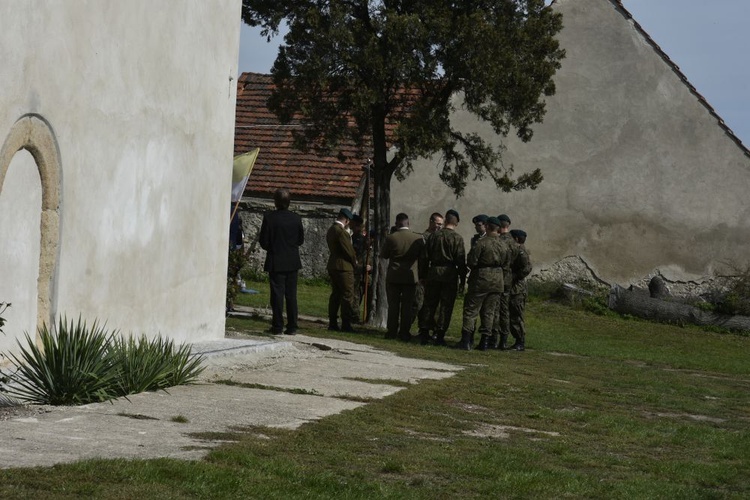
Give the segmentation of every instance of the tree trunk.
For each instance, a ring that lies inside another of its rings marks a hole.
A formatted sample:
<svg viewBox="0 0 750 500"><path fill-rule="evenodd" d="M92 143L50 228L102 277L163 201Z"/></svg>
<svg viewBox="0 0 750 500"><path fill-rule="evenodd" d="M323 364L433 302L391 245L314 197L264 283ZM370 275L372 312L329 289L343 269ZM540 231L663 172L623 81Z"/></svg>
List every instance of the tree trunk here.
<svg viewBox="0 0 750 500"><path fill-rule="evenodd" d="M731 330L746 331L750 330L750 317L724 315L708 312L686 304L652 298L647 294L627 290L615 284L611 289L609 299L609 308L617 312L656 321L678 324L693 324L702 326L713 325Z"/></svg>
<svg viewBox="0 0 750 500"><path fill-rule="evenodd" d="M370 292L370 304L368 318L368 325L385 328L387 319L387 306L385 280L388 261L380 258L381 249L390 228L390 183L392 174L385 163L385 156L382 163L379 167L377 157L373 167L375 208L374 209L374 227L376 235L373 245L373 263L372 282Z"/></svg>

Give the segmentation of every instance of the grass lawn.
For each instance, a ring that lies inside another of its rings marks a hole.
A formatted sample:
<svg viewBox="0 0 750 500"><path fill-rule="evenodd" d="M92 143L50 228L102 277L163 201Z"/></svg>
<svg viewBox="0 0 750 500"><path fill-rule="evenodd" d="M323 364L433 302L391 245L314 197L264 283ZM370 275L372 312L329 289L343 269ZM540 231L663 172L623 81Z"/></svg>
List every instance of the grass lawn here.
<svg viewBox="0 0 750 500"><path fill-rule="evenodd" d="M328 333L320 324L302 323L303 334L340 338L386 348L403 355L459 364L468 367L454 377L437 381L424 381L394 395L293 430L253 429L211 437L231 440L197 464L166 459L143 461L85 461L51 468L0 470L0 498L399 498L750 498L750 337L715 333L591 313L540 300L529 303L527 352L469 352L388 341L376 330L352 334ZM325 286L301 285L299 294L301 314L325 316L328 291ZM267 304L267 283L247 283L261 294L240 296L239 303L263 307ZM266 321L230 319L227 327L255 334L269 328ZM458 303L449 335L457 339L461 308Z"/></svg>

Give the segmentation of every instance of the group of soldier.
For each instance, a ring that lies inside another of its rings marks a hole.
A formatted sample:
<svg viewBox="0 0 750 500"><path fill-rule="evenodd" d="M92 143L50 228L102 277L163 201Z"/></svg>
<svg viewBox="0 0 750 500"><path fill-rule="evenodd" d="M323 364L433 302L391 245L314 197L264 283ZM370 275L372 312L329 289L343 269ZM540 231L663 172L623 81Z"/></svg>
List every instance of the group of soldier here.
<svg viewBox="0 0 750 500"><path fill-rule="evenodd" d="M472 219L476 230L467 256L463 238L456 230L460 220L458 212L451 209L443 215L436 212L431 215L428 228L421 234L410 230L408 216L402 212L396 216L396 223L383 243L380 256L388 261L386 276L386 295L388 303L387 338L396 338L405 341L411 340L410 329L415 318L418 322L418 338L421 344L447 345L445 335L450 323L457 295L468 285L464 298L461 338L455 347L467 350L474 348L478 320L479 341L476 348L480 350L494 349L523 351L525 347L524 312L527 294L525 278L531 271L531 263L525 247L526 233L521 230L510 230L511 220L505 213L493 218L482 213ZM341 209L326 238L330 252L328 268L333 290L329 301L329 330L354 331L352 324L357 322L360 284L361 277L366 277L369 269L366 258L358 254L366 244L367 237L361 229L361 219L347 209ZM510 336L515 340L513 345L507 344ZM340 308L342 324L337 323ZM349 237L350 224L354 230Z"/></svg>

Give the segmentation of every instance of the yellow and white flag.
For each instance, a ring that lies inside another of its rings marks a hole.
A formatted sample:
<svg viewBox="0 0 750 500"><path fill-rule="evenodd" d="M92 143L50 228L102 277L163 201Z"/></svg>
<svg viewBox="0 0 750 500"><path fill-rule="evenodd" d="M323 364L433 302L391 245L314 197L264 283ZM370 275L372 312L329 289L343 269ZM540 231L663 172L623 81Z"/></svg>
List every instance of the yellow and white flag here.
<svg viewBox="0 0 750 500"><path fill-rule="evenodd" d="M259 148L256 148L248 152L234 157L233 164L232 189L232 194L231 198L232 202L240 202L253 167L259 153Z"/></svg>

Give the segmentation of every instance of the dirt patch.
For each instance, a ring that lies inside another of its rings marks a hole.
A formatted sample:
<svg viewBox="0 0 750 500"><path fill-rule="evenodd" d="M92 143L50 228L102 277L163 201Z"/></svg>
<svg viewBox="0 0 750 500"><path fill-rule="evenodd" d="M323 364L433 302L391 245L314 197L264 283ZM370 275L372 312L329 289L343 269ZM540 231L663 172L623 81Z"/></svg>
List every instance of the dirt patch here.
<svg viewBox="0 0 750 500"><path fill-rule="evenodd" d="M51 411L47 406L27 405L3 404L6 402L0 401L0 421L4 421L21 418L32 418L39 415L47 413Z"/></svg>
<svg viewBox="0 0 750 500"><path fill-rule="evenodd" d="M510 435L511 432L520 432L530 434L538 434L555 437L560 436L560 433L551 431L544 431L533 429L513 426L482 424L473 430L463 432L466 435L477 437L483 437L501 439L507 439Z"/></svg>
<svg viewBox="0 0 750 500"><path fill-rule="evenodd" d="M702 422L719 423L723 423L727 420L720 418L707 416L703 415L699 415L684 413L652 413L646 412L647 415L652 417L667 418L687 418L693 420Z"/></svg>

